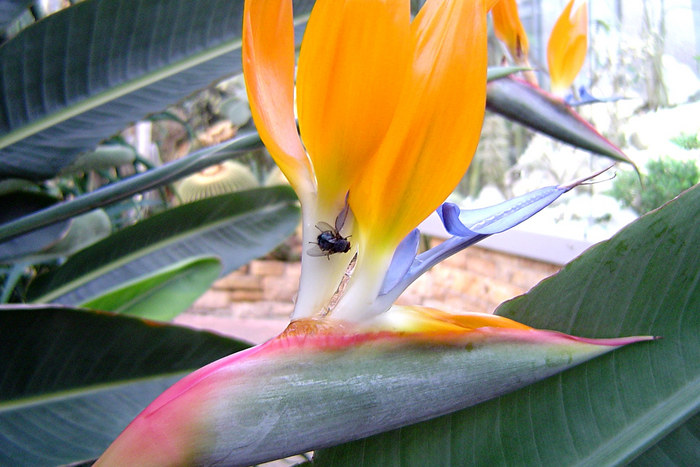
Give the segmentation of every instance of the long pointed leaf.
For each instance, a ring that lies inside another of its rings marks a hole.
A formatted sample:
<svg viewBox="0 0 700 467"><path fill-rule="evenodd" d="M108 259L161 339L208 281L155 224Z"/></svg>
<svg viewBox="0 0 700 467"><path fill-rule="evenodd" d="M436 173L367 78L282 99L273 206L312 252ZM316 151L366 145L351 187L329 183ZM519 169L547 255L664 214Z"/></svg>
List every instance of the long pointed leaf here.
<svg viewBox="0 0 700 467"><path fill-rule="evenodd" d="M640 467L644 466L653 467L661 465L693 465L700 457L700 414L696 414L689 420L677 428L650 449L635 459L630 465L636 467Z"/></svg>
<svg viewBox="0 0 700 467"><path fill-rule="evenodd" d="M86 0L50 16L24 30L0 49L0 124L0 177L49 178L55 175L81 152L93 148L99 142L149 113L158 111L221 78L241 72L240 47L243 0ZM297 0L295 10L301 24L314 2L306 0Z"/></svg>
<svg viewBox="0 0 700 467"><path fill-rule="evenodd" d="M238 192L206 199L171 209L120 231L73 256L55 272L39 278L28 290L28 300L38 303L49 301L69 305L81 303L119 285L148 274L182 259L204 255L216 255L222 260L223 268L221 274L225 274L264 254L284 240L296 228L299 218L295 195L289 187L270 187Z"/></svg>
<svg viewBox="0 0 700 467"><path fill-rule="evenodd" d="M490 81L487 87L487 108L512 120L579 148L612 158L618 161L634 164L622 151L601 135L566 104L542 90L522 80L507 77Z"/></svg>
<svg viewBox="0 0 700 467"><path fill-rule="evenodd" d="M0 0L0 30L5 28L33 3L33 0Z"/></svg>
<svg viewBox="0 0 700 467"><path fill-rule="evenodd" d="M90 465L137 413L163 391L183 376L183 371L152 378L135 378L126 383L115 383L77 389L9 403L0 402L0 464L20 466L53 466L86 461Z"/></svg>
<svg viewBox="0 0 700 467"><path fill-rule="evenodd" d="M505 396L454 414L317 453L315 464L322 466L419 465L491 466L496 465L620 465L630 461L660 441L651 455L671 444L678 459L691 458L698 450L697 414L700 409L700 251L700 186L696 186L661 209L645 216L608 241L598 245L525 295L502 305L497 312L530 325L590 336L653 334L664 337L652 345L631 346Z"/></svg>
<svg viewBox="0 0 700 467"><path fill-rule="evenodd" d="M66 220L62 222L53 224L7 241L0 242L0 262L11 262L15 260L22 260L22 258L42 250L50 248L64 238L72 223L72 220ZM0 195L0 204L3 208L0 214L0 222L11 222L15 219L49 207L57 202L56 198L39 192L19 191Z"/></svg>
<svg viewBox="0 0 700 467"><path fill-rule="evenodd" d="M0 225L0 241L74 216L128 197L134 194L141 193L165 185L185 176L201 170L209 166L260 147L262 144L257 133L248 133L240 135L229 141L200 150L187 156L143 173L138 174L94 191L77 197L69 201L63 202L7 223Z"/></svg>
<svg viewBox="0 0 700 467"><path fill-rule="evenodd" d="M0 310L0 379L0 465L55 465L95 458L141 409L185 372L228 354L246 348L246 344L209 333L149 322L127 317L54 307L2 306Z"/></svg>
<svg viewBox="0 0 700 467"><path fill-rule="evenodd" d="M136 317L164 321L169 321L184 311L200 296L210 288L213 283L219 276L221 269L221 263L217 258L205 257L189 259L179 262L147 276L128 283L105 293L79 305L81 307L113 312Z"/></svg>

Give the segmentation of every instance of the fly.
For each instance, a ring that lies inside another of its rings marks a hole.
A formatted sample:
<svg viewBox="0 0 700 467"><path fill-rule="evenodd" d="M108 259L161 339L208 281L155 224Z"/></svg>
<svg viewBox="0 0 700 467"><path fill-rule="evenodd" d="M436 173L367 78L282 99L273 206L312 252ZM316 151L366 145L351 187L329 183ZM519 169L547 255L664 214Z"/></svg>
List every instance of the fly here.
<svg viewBox="0 0 700 467"><path fill-rule="evenodd" d="M325 256L330 260L330 255L338 253L345 253L349 251L351 247L350 241L348 240L350 236L345 237L340 232L345 222L349 208L347 202L346 196L346 205L336 218L334 227L325 222L320 222L316 224L316 228L321 232L317 238L317 242L309 242L317 245L306 252L312 256Z"/></svg>

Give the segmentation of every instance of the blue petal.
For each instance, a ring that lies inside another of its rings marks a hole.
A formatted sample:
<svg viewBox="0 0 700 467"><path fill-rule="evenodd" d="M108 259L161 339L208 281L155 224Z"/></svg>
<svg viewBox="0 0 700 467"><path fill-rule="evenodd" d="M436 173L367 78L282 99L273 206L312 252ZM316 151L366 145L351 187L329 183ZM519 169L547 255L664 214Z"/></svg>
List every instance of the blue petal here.
<svg viewBox="0 0 700 467"><path fill-rule="evenodd" d="M578 100L573 94L569 94L563 99L568 105L573 107L583 105L602 102L614 102L623 99L627 99L624 97L616 96L608 98L598 98L594 96L582 85L579 89L579 96Z"/></svg>
<svg viewBox="0 0 700 467"><path fill-rule="evenodd" d="M439 207L437 211L447 231L453 236L437 246L417 256L415 254L419 236L417 232L413 232L403 240L395 254L382 286L381 291L374 304L378 309L387 309L409 285L432 266L452 255L492 234L504 231L524 221L551 203L564 193L591 177L587 177L567 185L542 188L491 207L471 210L460 210L458 206L451 203L445 203Z"/></svg>
<svg viewBox="0 0 700 467"><path fill-rule="evenodd" d="M418 229L413 229L402 241L397 248L393 256L392 261L384 279L379 295L383 295L397 285L401 279L405 276L415 259L420 237L420 233Z"/></svg>
<svg viewBox="0 0 700 467"><path fill-rule="evenodd" d="M517 225L549 205L564 193L590 180L611 168L611 166L604 169L564 185L545 187L491 207L471 210L460 210L457 205L450 203L443 203L437 211L447 231L453 236L437 246L416 256L419 234L417 230L412 231L401 243L395 253L378 295L371 306L378 312L388 309L405 289L422 274L437 263L471 245L493 234L505 231Z"/></svg>
<svg viewBox="0 0 700 467"><path fill-rule="evenodd" d="M551 203L568 190L569 186L554 186L539 189L491 207L471 210L461 210L455 205L451 203L444 203L437 211L448 233L461 237L471 237L476 234L489 235L507 230L527 219Z"/></svg>

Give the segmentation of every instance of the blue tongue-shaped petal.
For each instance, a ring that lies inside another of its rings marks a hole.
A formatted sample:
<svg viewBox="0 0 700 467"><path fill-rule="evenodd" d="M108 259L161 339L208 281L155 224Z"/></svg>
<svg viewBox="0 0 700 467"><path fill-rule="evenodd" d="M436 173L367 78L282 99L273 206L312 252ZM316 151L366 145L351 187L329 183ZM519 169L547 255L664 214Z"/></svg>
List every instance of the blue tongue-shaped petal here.
<svg viewBox="0 0 700 467"><path fill-rule="evenodd" d="M621 96L617 96L606 98L600 98L593 96L583 85L579 89L578 98L572 94L568 94L564 99L566 104L572 107L591 104L595 103L612 102L625 99L627 98Z"/></svg>
<svg viewBox="0 0 700 467"><path fill-rule="evenodd" d="M549 205L564 193L607 170L603 170L565 185L547 187L536 190L494 206L471 210L462 210L455 204L445 203L436 210L447 231L453 236L437 246L415 257L419 236L418 230L412 231L401 243L395 253L379 294L373 306L379 309L386 309L416 279L433 265L492 234L499 233L514 227Z"/></svg>
<svg viewBox="0 0 700 467"><path fill-rule="evenodd" d="M470 238L478 234L489 235L505 231L522 222L550 204L570 188L555 186L542 188L491 207L469 210L462 210L457 206L451 203L445 203L436 210L446 229L451 235Z"/></svg>
<svg viewBox="0 0 700 467"><path fill-rule="evenodd" d="M418 229L414 229L404 238L397 248L392 259L389 269L386 274L379 295L383 295L396 286L399 282L406 274L414 261L418 247L420 237L420 233Z"/></svg>

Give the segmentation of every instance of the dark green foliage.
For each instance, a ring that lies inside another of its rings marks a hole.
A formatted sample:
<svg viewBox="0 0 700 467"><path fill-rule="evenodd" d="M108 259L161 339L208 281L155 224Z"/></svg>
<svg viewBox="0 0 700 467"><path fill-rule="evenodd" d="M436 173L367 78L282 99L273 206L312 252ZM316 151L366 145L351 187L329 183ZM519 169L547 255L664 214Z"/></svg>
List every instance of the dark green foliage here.
<svg viewBox="0 0 700 467"><path fill-rule="evenodd" d="M0 306L0 376L0 465L62 465L96 458L137 414L159 394L188 372L231 353L247 348L248 344L211 333L108 313L51 306L16 306Z"/></svg>

